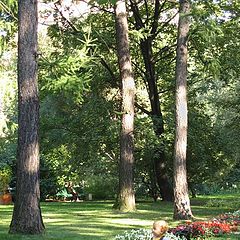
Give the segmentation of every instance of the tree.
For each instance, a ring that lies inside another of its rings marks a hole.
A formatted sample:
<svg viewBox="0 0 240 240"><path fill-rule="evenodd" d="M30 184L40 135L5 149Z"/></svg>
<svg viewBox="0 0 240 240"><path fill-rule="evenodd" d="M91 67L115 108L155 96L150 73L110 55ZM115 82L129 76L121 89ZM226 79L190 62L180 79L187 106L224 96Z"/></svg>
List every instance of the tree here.
<svg viewBox="0 0 240 240"><path fill-rule="evenodd" d="M162 3L158 0L154 1L154 4L145 2L140 4L133 0L129 1L133 13L134 23L134 30L139 32L143 36L138 44L140 48L140 54L142 55L144 67L141 70L141 74L144 75L144 80L148 93L151 111L147 111L141 107L140 110L142 110L150 116L152 120L152 124L154 132L158 139L163 139L164 131L165 133L162 108L159 93L163 91L159 84L159 79L164 78L164 73L160 70L157 71L157 68L161 69L162 67L156 67L160 60L158 59L164 59L165 62L168 62L167 69L170 69L171 60L167 59L172 56L172 49L175 44L168 43L159 50L159 46L166 44L162 44L156 43L157 39L162 39L161 33L169 32L169 22L174 18L175 14L170 13L169 9L175 8L173 7L171 2L170 4L166 1L162 1ZM167 173L167 165L164 142L162 141L156 149L154 149L153 162L152 166L153 168L154 177L158 185L162 199L165 201L172 201L173 197L173 192L169 177ZM161 20L161 14L166 18L166 11L169 11L167 20ZM142 14L145 10L145 15ZM139 62L138 65L137 69L139 69Z"/></svg>
<svg viewBox="0 0 240 240"><path fill-rule="evenodd" d="M230 185L227 179L230 169L236 169L238 165L234 156L239 152L239 142L237 137L238 133L238 125L235 124L232 130L229 124L232 118L237 121L237 109L233 99L238 97L234 89L238 85L239 67L239 48L239 33L236 29L239 25L239 20L237 17L239 10L239 2L234 0L230 5L229 1L209 1L204 3L205 7L199 7L202 1L193 1L191 5L192 12L191 31L189 42L190 62L189 60L188 83L189 87L188 91L189 113L188 142L187 165L189 187L192 188L192 183L197 190L206 192L218 188L227 186L228 190ZM198 117L196 111L201 114Z"/></svg>
<svg viewBox="0 0 240 240"><path fill-rule="evenodd" d="M38 22L37 15L37 0L32 1L28 0L24 1L19 0L18 9L19 7L18 14L19 18L18 29L18 107L18 139L17 162L17 173L16 196L13 214L9 232L10 233L39 234L43 232L44 228L39 201L40 201L39 178L39 136L38 132L39 124L39 104L37 80L37 26Z"/></svg>
<svg viewBox="0 0 240 240"><path fill-rule="evenodd" d="M189 30L189 17L190 5L189 1L185 0L181 0L180 3L179 17L178 30L177 49L176 70L176 119L174 159L174 219L188 219L192 217L192 215L188 193L187 174L186 169L187 135L187 129L188 125L187 121L187 41Z"/></svg>
<svg viewBox="0 0 240 240"><path fill-rule="evenodd" d="M135 210L135 197L133 187L133 165L134 161L133 150L133 142L134 120L134 107L135 85L131 64L129 46L127 17L125 1L123 0L118 0L116 3L115 13L116 15L116 28L117 48L119 67L122 84L122 123L120 145L120 152L119 175L119 185L118 208L122 211L131 211Z"/></svg>

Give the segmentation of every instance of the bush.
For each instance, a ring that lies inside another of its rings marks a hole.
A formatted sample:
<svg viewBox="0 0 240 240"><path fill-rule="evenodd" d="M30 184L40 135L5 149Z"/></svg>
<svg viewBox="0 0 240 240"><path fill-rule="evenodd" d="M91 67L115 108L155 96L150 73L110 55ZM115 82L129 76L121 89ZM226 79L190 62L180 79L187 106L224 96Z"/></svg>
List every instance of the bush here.
<svg viewBox="0 0 240 240"><path fill-rule="evenodd" d="M0 170L0 192L3 193L8 190L9 185L11 178L12 173L10 168L8 167L6 167Z"/></svg>
<svg viewBox="0 0 240 240"><path fill-rule="evenodd" d="M209 207L226 207L234 209L239 209L240 207L240 203L237 198L235 201L230 201L219 199L209 199L211 200L207 201L206 206Z"/></svg>
<svg viewBox="0 0 240 240"><path fill-rule="evenodd" d="M45 199L47 198L53 198L56 194L58 191L59 186L57 180L58 176L56 175L59 174L55 171L51 165L51 163L47 162L45 158L42 156L41 155L40 162L40 193L41 201L47 200Z"/></svg>
<svg viewBox="0 0 240 240"><path fill-rule="evenodd" d="M88 178L84 187L84 192L86 193L90 193L92 194L94 199L113 199L115 194L117 193L117 179L112 177L106 176L91 176L91 178Z"/></svg>

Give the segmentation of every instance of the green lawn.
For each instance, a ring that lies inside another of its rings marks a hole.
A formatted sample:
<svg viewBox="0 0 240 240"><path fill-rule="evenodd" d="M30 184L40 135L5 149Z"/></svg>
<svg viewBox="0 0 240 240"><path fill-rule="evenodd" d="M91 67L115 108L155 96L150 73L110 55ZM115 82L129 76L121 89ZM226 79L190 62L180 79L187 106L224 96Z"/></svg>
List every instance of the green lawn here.
<svg viewBox="0 0 240 240"><path fill-rule="evenodd" d="M108 201L102 202L93 201L91 202L64 203L42 203L41 206L46 229L46 233L42 236L18 236L8 235L8 228L10 223L13 206L6 206L0 205L0 239L13 240L20 239L65 240L91 240L96 239L103 240L109 240L114 238L114 236L127 230L141 228L151 228L152 222L157 219L163 219L168 221L171 226L174 226L180 222L172 221L173 204L169 203L159 202L155 203L148 201L137 202L137 211L133 213L126 213L122 214L114 211L112 209L113 202ZM192 201L192 210L195 216L199 220L206 220L224 212L230 212L237 210L231 202L238 201L240 196L240 194L233 195L225 195L220 197L216 197L216 199L225 199L227 204L220 207L206 207L206 203L213 197L200 197ZM236 234L222 238L214 238L218 240L223 239L240 239L240 235Z"/></svg>

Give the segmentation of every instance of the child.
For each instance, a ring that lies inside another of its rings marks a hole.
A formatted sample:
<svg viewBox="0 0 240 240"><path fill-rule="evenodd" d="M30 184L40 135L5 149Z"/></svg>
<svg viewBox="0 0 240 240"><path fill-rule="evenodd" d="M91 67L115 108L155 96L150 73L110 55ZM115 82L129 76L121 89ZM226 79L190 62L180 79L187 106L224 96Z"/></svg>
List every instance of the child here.
<svg viewBox="0 0 240 240"><path fill-rule="evenodd" d="M155 221L153 224L152 232L153 234L153 240L171 240L167 237L164 237L165 234L168 230L168 224L167 222L163 220L158 220L160 221Z"/></svg>

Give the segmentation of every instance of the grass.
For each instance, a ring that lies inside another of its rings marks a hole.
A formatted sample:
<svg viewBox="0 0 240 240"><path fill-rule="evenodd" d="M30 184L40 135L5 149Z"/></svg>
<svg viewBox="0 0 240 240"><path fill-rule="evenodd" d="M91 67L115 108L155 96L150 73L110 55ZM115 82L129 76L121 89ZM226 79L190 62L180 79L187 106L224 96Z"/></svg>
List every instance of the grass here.
<svg viewBox="0 0 240 240"><path fill-rule="evenodd" d="M88 202L65 203L61 202L42 203L41 206L46 230L45 234L38 236L9 235L8 230L11 219L13 206L8 206L0 205L0 239L9 240L23 239L44 240L92 240L96 239L103 240L111 240L118 234L122 233L126 230L142 228L146 228L150 229L154 220L160 219L164 219L172 226L176 225L180 222L172 220L173 207L172 203L159 202L155 203L148 201L137 202L137 211L133 213L119 213L112 210L113 201L90 201ZM232 211L237 210L234 206L236 204L229 204L221 205L221 207L210 206L206 207L206 203L213 200L226 200L226 203L233 203L239 200L240 194L236 194L234 195L229 195L202 197L192 200L191 204L193 213L198 220L207 220L219 214ZM240 239L240 234L233 234L219 238L211 238L216 240L229 239Z"/></svg>

